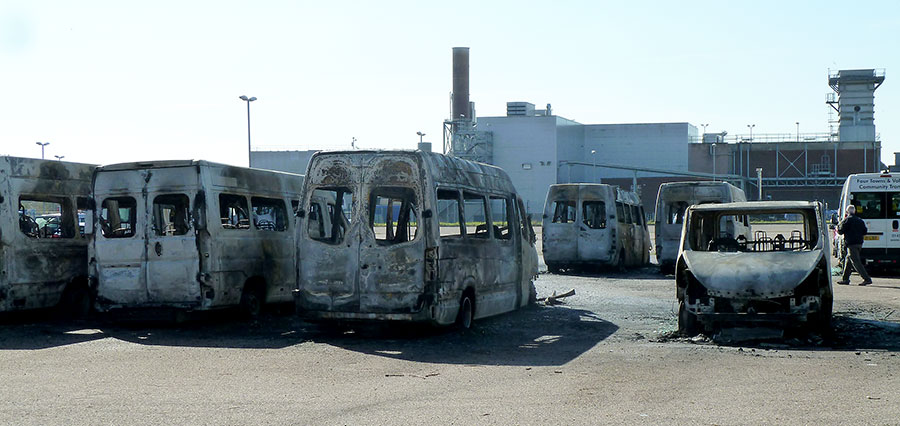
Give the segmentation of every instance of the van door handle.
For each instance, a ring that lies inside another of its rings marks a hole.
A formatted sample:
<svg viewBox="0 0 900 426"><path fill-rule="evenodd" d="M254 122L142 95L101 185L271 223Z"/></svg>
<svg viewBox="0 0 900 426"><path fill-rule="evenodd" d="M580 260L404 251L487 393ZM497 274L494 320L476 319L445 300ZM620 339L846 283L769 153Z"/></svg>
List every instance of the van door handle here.
<svg viewBox="0 0 900 426"><path fill-rule="evenodd" d="M155 251L158 256L161 256L162 252L162 246L160 242L156 242L155 245Z"/></svg>

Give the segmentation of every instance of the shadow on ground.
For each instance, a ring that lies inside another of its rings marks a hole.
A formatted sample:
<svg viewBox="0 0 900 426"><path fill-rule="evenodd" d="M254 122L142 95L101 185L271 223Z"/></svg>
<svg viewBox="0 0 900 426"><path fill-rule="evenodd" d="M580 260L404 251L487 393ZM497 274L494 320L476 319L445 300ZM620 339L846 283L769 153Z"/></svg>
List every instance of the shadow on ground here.
<svg viewBox="0 0 900 426"><path fill-rule="evenodd" d="M126 320L97 314L88 320L69 321L61 320L48 320L46 315L37 312L0 318L0 350L41 349L63 346L95 340L109 338L145 345L227 348L252 348L275 349L292 346L306 340L307 329L313 327L300 321L295 315L278 311L266 312L254 321L240 319L233 311L200 312L176 322L164 314L152 319Z"/></svg>
<svg viewBox="0 0 900 426"><path fill-rule="evenodd" d="M508 314L477 321L471 330L395 327L390 329L362 327L351 332L330 331L324 328L310 337L314 341L334 345L351 351L397 359L429 363L476 365L555 366L564 364L579 356L617 331L617 326L600 318L593 312L559 306L534 305Z"/></svg>

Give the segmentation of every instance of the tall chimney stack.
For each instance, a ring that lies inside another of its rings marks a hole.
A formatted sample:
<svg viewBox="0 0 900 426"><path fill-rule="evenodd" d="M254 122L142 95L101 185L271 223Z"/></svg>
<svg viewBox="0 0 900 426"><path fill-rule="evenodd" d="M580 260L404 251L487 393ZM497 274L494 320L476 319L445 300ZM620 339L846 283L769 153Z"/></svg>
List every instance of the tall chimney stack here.
<svg viewBox="0 0 900 426"><path fill-rule="evenodd" d="M471 120L469 100L469 47L453 47L453 86L452 109L452 115L451 120L455 121L462 119Z"/></svg>

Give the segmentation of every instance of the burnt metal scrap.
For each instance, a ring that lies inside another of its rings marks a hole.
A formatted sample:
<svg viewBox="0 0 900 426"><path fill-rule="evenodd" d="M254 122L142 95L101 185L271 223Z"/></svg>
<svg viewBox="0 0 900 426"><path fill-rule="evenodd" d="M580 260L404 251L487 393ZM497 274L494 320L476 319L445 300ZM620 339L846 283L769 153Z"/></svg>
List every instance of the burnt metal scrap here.
<svg viewBox="0 0 900 426"><path fill-rule="evenodd" d="M43 160L0 156L0 249L0 312L49 307L59 305L80 312L86 311L89 301L86 258L92 206L90 196L93 165L56 161Z"/></svg>
<svg viewBox="0 0 900 426"><path fill-rule="evenodd" d="M679 306L679 332L690 335L725 324L803 325L819 329L829 327L833 300L826 230L822 205L816 202L743 202L689 207L686 214L681 247L676 267L676 283Z"/></svg>

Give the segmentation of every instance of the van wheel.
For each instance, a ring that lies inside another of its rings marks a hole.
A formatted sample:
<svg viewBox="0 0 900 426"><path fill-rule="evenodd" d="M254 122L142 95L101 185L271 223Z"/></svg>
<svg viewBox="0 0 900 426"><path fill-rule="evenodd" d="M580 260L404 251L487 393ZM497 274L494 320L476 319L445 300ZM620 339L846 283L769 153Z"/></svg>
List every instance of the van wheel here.
<svg viewBox="0 0 900 426"><path fill-rule="evenodd" d="M473 323L474 309L473 301L470 293L466 293L461 300L460 307L457 319L457 326L461 329L470 329Z"/></svg>
<svg viewBox="0 0 900 426"><path fill-rule="evenodd" d="M249 284L244 287L240 302L240 309L243 317L247 319L256 319L261 314L265 298L264 291L264 287L259 285Z"/></svg>
<svg viewBox="0 0 900 426"><path fill-rule="evenodd" d="M681 335L689 337L696 336L700 332L696 317L695 315L686 310L684 301L679 302L678 319L678 330Z"/></svg>
<svg viewBox="0 0 900 426"><path fill-rule="evenodd" d="M831 328L831 324L833 309L833 299L829 298L823 298L821 310L808 320L811 330L822 333L828 332Z"/></svg>

